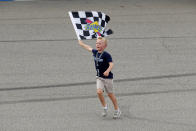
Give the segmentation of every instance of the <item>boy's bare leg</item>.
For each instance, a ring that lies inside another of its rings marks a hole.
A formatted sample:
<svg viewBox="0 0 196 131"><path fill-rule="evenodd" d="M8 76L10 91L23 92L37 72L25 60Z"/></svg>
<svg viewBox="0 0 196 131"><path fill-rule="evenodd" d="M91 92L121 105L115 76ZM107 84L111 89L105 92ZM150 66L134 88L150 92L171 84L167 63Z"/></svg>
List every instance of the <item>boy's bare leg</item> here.
<svg viewBox="0 0 196 131"><path fill-rule="evenodd" d="M97 89L97 91L98 97L103 107L106 107L105 98L104 100L103 91L102 89Z"/></svg>
<svg viewBox="0 0 196 131"><path fill-rule="evenodd" d="M114 109L117 110L118 110L118 106L116 98L114 94L112 93L108 93L108 95L112 102L114 106Z"/></svg>

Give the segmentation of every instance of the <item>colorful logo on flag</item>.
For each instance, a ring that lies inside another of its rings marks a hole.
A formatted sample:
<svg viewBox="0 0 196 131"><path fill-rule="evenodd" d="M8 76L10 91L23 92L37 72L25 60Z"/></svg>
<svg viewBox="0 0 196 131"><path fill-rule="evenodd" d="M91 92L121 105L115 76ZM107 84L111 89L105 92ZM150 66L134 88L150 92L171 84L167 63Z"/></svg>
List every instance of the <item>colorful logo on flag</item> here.
<svg viewBox="0 0 196 131"><path fill-rule="evenodd" d="M100 32L102 31L103 27L101 27L98 23L98 21L92 22L91 20L87 19L86 18L86 22L89 23L85 26L85 30L94 30L94 32L98 34L100 36L101 36Z"/></svg>

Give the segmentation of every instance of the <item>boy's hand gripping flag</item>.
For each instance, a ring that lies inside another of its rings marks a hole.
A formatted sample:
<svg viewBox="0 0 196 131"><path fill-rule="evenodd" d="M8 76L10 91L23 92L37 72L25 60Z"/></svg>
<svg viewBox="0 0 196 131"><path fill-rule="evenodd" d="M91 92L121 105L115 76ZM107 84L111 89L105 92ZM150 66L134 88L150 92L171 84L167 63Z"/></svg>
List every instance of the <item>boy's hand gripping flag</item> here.
<svg viewBox="0 0 196 131"><path fill-rule="evenodd" d="M110 19L110 17L101 12L93 11L77 11L71 12L70 10L69 15L70 17L76 33L78 40L98 38L96 37L100 36L104 37L109 35L113 33L114 32L110 29L106 29L106 26Z"/></svg>

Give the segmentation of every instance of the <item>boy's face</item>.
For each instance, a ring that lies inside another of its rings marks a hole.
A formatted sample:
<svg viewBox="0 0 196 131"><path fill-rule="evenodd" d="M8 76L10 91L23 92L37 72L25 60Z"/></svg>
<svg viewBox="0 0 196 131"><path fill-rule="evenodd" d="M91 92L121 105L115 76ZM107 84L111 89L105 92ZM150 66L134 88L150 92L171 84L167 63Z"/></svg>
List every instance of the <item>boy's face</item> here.
<svg viewBox="0 0 196 131"><path fill-rule="evenodd" d="M103 51L106 47L105 41L100 39L97 39L96 44L96 49L99 51Z"/></svg>

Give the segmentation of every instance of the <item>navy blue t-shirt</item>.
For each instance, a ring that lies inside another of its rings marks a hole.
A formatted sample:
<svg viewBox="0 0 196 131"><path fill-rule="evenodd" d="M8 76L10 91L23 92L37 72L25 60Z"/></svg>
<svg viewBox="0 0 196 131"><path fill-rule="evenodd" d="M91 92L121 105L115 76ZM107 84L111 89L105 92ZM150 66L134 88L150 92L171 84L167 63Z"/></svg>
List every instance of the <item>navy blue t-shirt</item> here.
<svg viewBox="0 0 196 131"><path fill-rule="evenodd" d="M112 58L110 54L109 53L105 51L101 53L98 53L98 50L94 49L92 51L95 63L95 67L97 72L97 76L100 77L109 79L113 79L113 73L111 72L110 71L108 76L104 76L103 73L107 70L109 66L109 62L112 62Z"/></svg>

